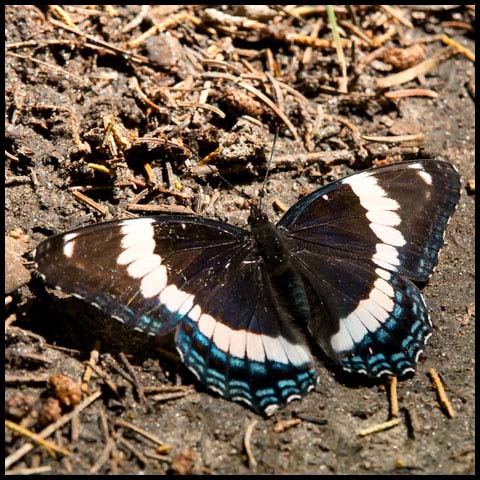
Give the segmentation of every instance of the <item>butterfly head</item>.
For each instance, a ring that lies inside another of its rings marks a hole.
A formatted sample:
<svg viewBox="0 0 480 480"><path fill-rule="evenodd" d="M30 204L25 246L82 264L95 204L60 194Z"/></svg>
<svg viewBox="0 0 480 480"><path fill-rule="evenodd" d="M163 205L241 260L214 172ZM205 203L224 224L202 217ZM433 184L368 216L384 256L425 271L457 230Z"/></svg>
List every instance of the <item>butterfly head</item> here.
<svg viewBox="0 0 480 480"><path fill-rule="evenodd" d="M270 222L269 221L267 214L261 210L258 206L252 204L250 214L248 220L248 224L251 226L255 226L259 224L266 223Z"/></svg>

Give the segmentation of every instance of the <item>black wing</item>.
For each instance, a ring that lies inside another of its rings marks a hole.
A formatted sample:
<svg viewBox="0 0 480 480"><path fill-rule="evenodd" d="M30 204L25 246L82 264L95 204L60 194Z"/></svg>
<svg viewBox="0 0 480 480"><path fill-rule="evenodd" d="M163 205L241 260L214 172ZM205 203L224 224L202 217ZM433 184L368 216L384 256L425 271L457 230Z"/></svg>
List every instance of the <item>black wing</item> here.
<svg viewBox="0 0 480 480"><path fill-rule="evenodd" d="M315 385L316 375L306 345L279 317L263 267L263 263L256 250L254 241L249 232L223 223L196 217L166 216L122 220L93 225L48 239L38 246L35 257L39 272L48 283L81 298L124 323L151 335L163 335L174 330L177 348L183 361L204 385L227 398L242 401L257 411L270 414L280 405L299 397Z"/></svg>
<svg viewBox="0 0 480 480"><path fill-rule="evenodd" d="M401 375L415 369L416 360L431 332L431 325L421 293L413 282L426 282L436 265L446 226L459 200L460 184L458 173L450 163L432 160L410 161L371 169L348 177L323 187L302 199L287 212L277 226L284 232L295 264L313 291L312 304L316 312L308 328L322 348L347 370L364 373L370 376L389 374Z"/></svg>

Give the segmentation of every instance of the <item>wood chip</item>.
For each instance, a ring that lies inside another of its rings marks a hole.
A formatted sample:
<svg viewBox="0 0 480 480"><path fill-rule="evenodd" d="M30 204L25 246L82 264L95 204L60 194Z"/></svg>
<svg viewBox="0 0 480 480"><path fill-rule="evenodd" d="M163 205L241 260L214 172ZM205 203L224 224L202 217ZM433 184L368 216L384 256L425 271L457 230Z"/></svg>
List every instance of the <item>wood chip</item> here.
<svg viewBox="0 0 480 480"><path fill-rule="evenodd" d="M294 426L299 425L303 421L299 418L295 418L293 419L283 420L279 420L273 427L273 431L276 433L281 433Z"/></svg>
<svg viewBox="0 0 480 480"><path fill-rule="evenodd" d="M475 192L475 180L476 179L472 178L467 181L466 188L468 194L474 194Z"/></svg>

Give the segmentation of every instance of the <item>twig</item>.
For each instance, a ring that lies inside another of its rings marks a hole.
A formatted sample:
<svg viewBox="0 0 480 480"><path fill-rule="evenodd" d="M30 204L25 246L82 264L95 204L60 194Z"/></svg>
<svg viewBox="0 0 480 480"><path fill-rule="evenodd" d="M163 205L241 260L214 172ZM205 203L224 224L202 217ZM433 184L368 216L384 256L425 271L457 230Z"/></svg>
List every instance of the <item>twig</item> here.
<svg viewBox="0 0 480 480"><path fill-rule="evenodd" d="M312 423L318 425L323 425L321 426L328 424L328 420L326 419L319 418L307 416L302 413L298 413L294 415L298 418L306 422Z"/></svg>
<svg viewBox="0 0 480 480"><path fill-rule="evenodd" d="M193 388L189 390L186 390L178 392L166 393L159 394L151 396L150 399L151 400L155 402L163 402L180 398L182 398L194 392Z"/></svg>
<svg viewBox="0 0 480 480"><path fill-rule="evenodd" d="M162 32L171 27L186 20L194 21L194 16L186 12L182 12L177 14L168 16L167 19L162 22L157 23L145 32L138 37L128 42L128 46L132 49L138 47L143 43L150 37L157 34Z"/></svg>
<svg viewBox="0 0 480 480"><path fill-rule="evenodd" d="M167 445L157 437L154 435L135 425L122 419L117 419L115 422L115 426L129 429L139 434L145 438L162 447L167 447ZM168 445L169 449L172 447Z"/></svg>
<svg viewBox="0 0 480 480"><path fill-rule="evenodd" d="M11 470L7 470L4 475L32 475L42 473L47 473L51 471L52 470L52 466L39 466L41 467L29 468L19 468Z"/></svg>
<svg viewBox="0 0 480 480"><path fill-rule="evenodd" d="M9 186L13 184L23 184L28 183L31 181L31 177L27 175L14 175L16 176L6 177L5 180L5 186Z"/></svg>
<svg viewBox="0 0 480 480"><path fill-rule="evenodd" d="M137 204L131 205L131 204L126 207L129 211L138 212L138 211L143 212L166 213L173 214L171 213L180 214L188 214L193 215L195 212L191 208L178 205L165 205L167 204L159 205L151 205Z"/></svg>
<svg viewBox="0 0 480 480"><path fill-rule="evenodd" d="M44 355L39 354L31 352L16 351L18 352L11 352L12 358L24 360L29 361L33 363L42 363L47 366L52 364L53 360Z"/></svg>
<svg viewBox="0 0 480 480"><path fill-rule="evenodd" d="M71 420L73 416L77 415L102 395L100 390L88 397L79 404L70 412L64 415L58 420L41 431L38 435L42 438L46 438ZM19 449L8 456L5 460L5 469L8 469L13 464L19 460L33 449L34 445L28 442Z"/></svg>
<svg viewBox="0 0 480 480"><path fill-rule="evenodd" d="M244 436L244 446L246 454L247 454L248 462L250 469L255 470L257 466L257 462L254 457L252 450L251 443L251 439L252 433L254 429L258 422L258 420L253 420L247 425Z"/></svg>
<svg viewBox="0 0 480 480"><path fill-rule="evenodd" d="M99 420L100 428L104 437L106 442L111 438L109 430L108 419L104 409L103 406L100 406L99 411Z"/></svg>
<svg viewBox="0 0 480 480"><path fill-rule="evenodd" d="M134 142L135 145L145 142L149 142L153 143L164 144L181 149L183 154L188 157L193 157L193 153L189 148L184 145L168 139L161 137L154 138L156 137L149 137L145 137L137 138Z"/></svg>
<svg viewBox="0 0 480 480"><path fill-rule="evenodd" d="M268 70L269 71L265 73L269 73L275 78L277 78L281 76L278 65L270 48L266 48L264 52L265 52L267 62Z"/></svg>
<svg viewBox="0 0 480 480"><path fill-rule="evenodd" d="M79 438L80 420L78 415L76 415L72 417L71 423L71 427L70 438L71 442L75 444L78 440Z"/></svg>
<svg viewBox="0 0 480 480"><path fill-rule="evenodd" d="M80 77L73 73L69 72L62 68L37 59L30 56L30 57L6 51L7 55L13 56L21 59L27 61L31 61L38 64L61 73L69 77L72 77L82 83L85 83L85 78Z"/></svg>
<svg viewBox="0 0 480 480"><path fill-rule="evenodd" d="M425 136L422 132L418 134L397 135L387 136L376 136L362 135L362 138L365 140L374 142L387 143L416 142L420 142L425 140Z"/></svg>
<svg viewBox="0 0 480 480"><path fill-rule="evenodd" d="M111 452L114 448L115 446L115 442L112 438L108 438L107 442L102 452L99 456L97 460L90 470L90 473L94 474L97 473L108 460Z"/></svg>
<svg viewBox="0 0 480 480"><path fill-rule="evenodd" d="M341 26L348 29L354 34L358 37L362 44L364 44L368 46L372 46L372 42L371 38L366 35L359 27L347 21L339 21L340 26Z"/></svg>
<svg viewBox="0 0 480 480"><path fill-rule="evenodd" d="M386 430L394 427L399 424L401 420L399 418L395 418L395 419L390 420L364 429L359 432L359 436L364 436Z"/></svg>
<svg viewBox="0 0 480 480"><path fill-rule="evenodd" d="M214 159L218 157L221 152L223 151L223 147L219 146L214 150L206 155L201 159L197 162L197 165L203 165L210 162Z"/></svg>
<svg viewBox="0 0 480 480"><path fill-rule="evenodd" d="M82 391L88 392L88 383L91 378L93 370L91 366L98 364L99 354L99 350L100 346L98 340L97 340L94 347L90 353L90 357L85 369L84 375L82 381Z"/></svg>
<svg viewBox="0 0 480 480"><path fill-rule="evenodd" d="M310 35L313 39L318 38L319 33L321 28L323 24L323 19L319 17L313 26ZM302 57L302 60L301 60L303 64L308 64L311 62L312 58L313 51L313 47L309 46L308 46L305 50Z"/></svg>
<svg viewBox="0 0 480 480"><path fill-rule="evenodd" d="M167 180L168 188L170 191L174 191L176 184L175 178L173 173L173 169L171 163L168 161L165 162L165 167L167 175Z"/></svg>
<svg viewBox="0 0 480 480"><path fill-rule="evenodd" d="M50 452L55 452L62 455L67 456L72 453L58 446L53 442L45 439L41 436L20 425L15 423L11 420L5 419L5 428L8 428L18 434L28 438L32 440L45 449Z"/></svg>
<svg viewBox="0 0 480 480"><path fill-rule="evenodd" d="M313 37L295 33L288 33L284 35L284 39L289 42L297 43L297 44L310 46L318 48L335 48L335 42L330 40L315 38ZM341 39L339 44L344 48L351 48L351 40Z"/></svg>
<svg viewBox="0 0 480 480"><path fill-rule="evenodd" d="M403 16L403 13L389 5L380 5L380 9L381 8L389 15L403 25L410 29L414 28L413 24Z"/></svg>
<svg viewBox="0 0 480 480"><path fill-rule="evenodd" d="M144 161L143 163L143 167L147 176L148 182L149 182L153 185L157 185L157 181L155 173L152 167L148 161Z"/></svg>
<svg viewBox="0 0 480 480"><path fill-rule="evenodd" d="M398 380L396 376L394 376L389 379L388 386L388 393L390 408L390 418L395 418L399 416L399 410L397 390Z"/></svg>
<svg viewBox="0 0 480 480"><path fill-rule="evenodd" d="M131 77L130 81L133 87L137 92L142 101L152 108L156 110L160 113L166 115L168 114L168 109L164 107L161 107L156 104L149 99L145 93L141 90L140 86L136 77Z"/></svg>
<svg viewBox="0 0 480 480"><path fill-rule="evenodd" d="M162 393L169 392L175 392L187 390L192 390L194 386L190 385L162 385L158 386L148 386L144 387L144 391L146 394L150 394L162 392Z"/></svg>
<svg viewBox="0 0 480 480"><path fill-rule="evenodd" d="M441 37L442 42L449 46L453 47L454 48L460 53L461 53L467 58L473 62L475 62L475 55L472 51L465 47L461 45L457 42L446 35L444 33Z"/></svg>
<svg viewBox="0 0 480 480"><path fill-rule="evenodd" d="M208 81L204 82L203 88L200 93L198 100L198 104L206 104L209 95L211 90L212 83L210 80L206 80ZM192 123L197 124L201 123L200 122L200 113L196 110L193 116ZM224 115L221 111L220 109L219 111ZM188 103L192 103L190 102L185 102ZM221 118L225 118L225 115L224 117Z"/></svg>
<svg viewBox="0 0 480 480"><path fill-rule="evenodd" d="M305 24L306 20L302 18L302 17L298 15L291 9L285 6L281 5L274 5L273 8L277 9L277 10L282 12L291 17L294 18L303 24Z"/></svg>
<svg viewBox="0 0 480 480"><path fill-rule="evenodd" d="M337 161L352 160L354 159L354 154L351 150L345 149L344 150L330 151L314 152L303 154L305 153L290 154L279 156L275 158L273 163L275 167L282 164L296 163L300 164L303 163L310 163L323 162L327 164Z"/></svg>
<svg viewBox="0 0 480 480"><path fill-rule="evenodd" d="M242 81L237 84L256 96L272 109L277 116L282 120L293 135L294 139L298 139L298 135L296 129L290 121L282 111L265 95L256 88L250 84Z"/></svg>
<svg viewBox="0 0 480 480"><path fill-rule="evenodd" d="M122 362L127 369L134 383L135 388L137 393L138 399L140 403L145 403L145 396L143 386L139 380L137 374L128 360L124 352L120 352L119 357Z"/></svg>
<svg viewBox="0 0 480 480"><path fill-rule="evenodd" d="M221 68L225 68L226 70L230 70L235 74L239 76L242 74L242 70L236 66L232 64L225 61L215 60L216 59L211 59L205 58L207 59L201 59L200 61L203 65Z"/></svg>
<svg viewBox="0 0 480 480"><path fill-rule="evenodd" d="M226 117L226 114L220 109L219 108L209 104L200 102L184 101L180 101L176 103L180 107L185 107L200 108L211 111L217 114L222 119Z"/></svg>
<svg viewBox="0 0 480 480"><path fill-rule="evenodd" d="M309 100L294 88L289 85L284 83L276 78L276 80L279 86L296 98L302 106L305 106L309 104Z"/></svg>
<svg viewBox="0 0 480 480"><path fill-rule="evenodd" d="M136 447L132 445L132 443L126 440L120 433L116 432L115 431L114 436L116 441L121 445L131 452L137 459L141 461L143 465L147 465L148 464L148 460Z"/></svg>
<svg viewBox="0 0 480 480"><path fill-rule="evenodd" d="M111 170L107 167L106 166L94 163L87 163L87 167L93 170L100 171L98 172L104 173L110 175L112 174Z"/></svg>
<svg viewBox="0 0 480 480"><path fill-rule="evenodd" d="M5 377L5 384L14 384L18 383L25 384L44 384L48 383L48 377L39 377L38 374L26 375L10 375L6 374Z"/></svg>
<svg viewBox="0 0 480 480"><path fill-rule="evenodd" d="M99 212L103 215L106 215L109 211L104 207L99 204L95 201L77 190L75 190L71 192L73 196L80 201L88 205L93 208Z"/></svg>
<svg viewBox="0 0 480 480"><path fill-rule="evenodd" d="M147 15L149 11L150 7L149 5L141 5L141 8L139 13L128 23L121 30L122 33L127 33L135 28L141 24Z"/></svg>
<svg viewBox="0 0 480 480"><path fill-rule="evenodd" d="M116 396L119 399L121 399L117 386L108 376L98 365L89 364L89 366L99 377L103 379L105 383Z"/></svg>
<svg viewBox="0 0 480 480"><path fill-rule="evenodd" d="M277 211L282 213L286 212L287 208L283 202L282 202L278 199L274 199L272 203L274 209Z"/></svg>
<svg viewBox="0 0 480 480"><path fill-rule="evenodd" d="M302 5L291 9L290 11L297 15L302 16L318 14L321 15L325 14L326 10L326 5ZM336 14L346 14L349 12L345 6L335 5L334 4L333 9Z"/></svg>
<svg viewBox="0 0 480 480"><path fill-rule="evenodd" d="M63 8L58 5L49 5L48 9L58 14L63 21L70 27L76 29L77 27L73 21L70 16Z"/></svg>
<svg viewBox="0 0 480 480"><path fill-rule="evenodd" d="M268 72L266 72L266 76L273 88L274 97L280 111L284 111L285 107L284 98L284 96L280 88L279 84L274 76Z"/></svg>
<svg viewBox="0 0 480 480"><path fill-rule="evenodd" d="M426 89L413 88L411 89L405 89L393 91L385 92L384 96L388 98L393 99L408 97L417 96L434 98L438 98L438 93L432 90Z"/></svg>
<svg viewBox="0 0 480 480"><path fill-rule="evenodd" d="M382 78L377 78L377 86L380 88L387 88L405 83L427 73L435 68L441 63L456 53L452 48L448 47L436 52L432 57L427 59L412 67L395 74Z"/></svg>
<svg viewBox="0 0 480 480"><path fill-rule="evenodd" d="M453 28L464 29L470 32L474 30L474 28L472 24L462 21L453 20L451 21L445 21L441 22L441 26L444 28Z"/></svg>
<svg viewBox="0 0 480 480"><path fill-rule="evenodd" d="M114 53L122 55L138 63L150 63L148 58L131 52L127 50L108 43L102 40L98 39L91 35L85 33L81 31L77 28L73 28L63 23L53 19L49 19L49 23L50 23L59 28L70 32L82 37L99 46ZM84 46L95 47L95 45L88 45L86 42Z"/></svg>
<svg viewBox="0 0 480 480"><path fill-rule="evenodd" d="M375 47L380 47L393 38L397 32L397 31L395 27L396 26L390 25L384 34L378 36L373 38L372 41L372 46Z"/></svg>
<svg viewBox="0 0 480 480"><path fill-rule="evenodd" d="M437 373L433 367L428 370L428 374L431 378L433 384L437 392L439 402L443 409L446 413L449 418L454 418L454 412L450 402L446 394L442 383Z"/></svg>

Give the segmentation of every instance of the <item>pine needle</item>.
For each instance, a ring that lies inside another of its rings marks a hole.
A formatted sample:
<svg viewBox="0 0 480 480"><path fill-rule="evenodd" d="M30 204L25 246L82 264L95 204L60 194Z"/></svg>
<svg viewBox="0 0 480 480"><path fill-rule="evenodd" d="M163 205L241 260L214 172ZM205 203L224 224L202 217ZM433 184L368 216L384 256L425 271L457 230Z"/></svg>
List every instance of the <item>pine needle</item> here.
<svg viewBox="0 0 480 480"><path fill-rule="evenodd" d="M336 49L339 63L341 68L341 72L342 76L339 82L339 91L342 93L348 93L347 85L348 81L347 76L347 68L338 30L335 13L332 5L327 5L326 8L328 16L330 26L333 35L333 39Z"/></svg>

